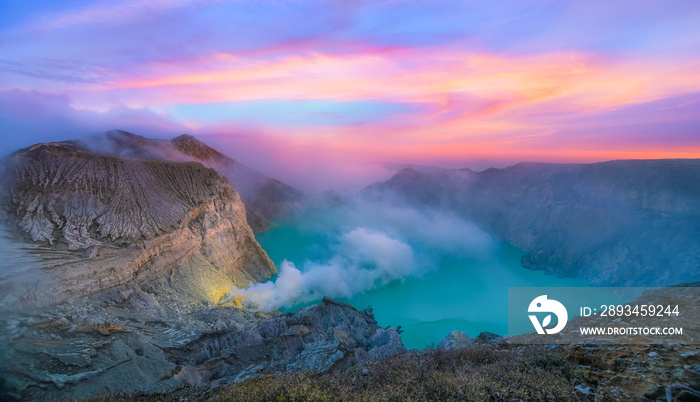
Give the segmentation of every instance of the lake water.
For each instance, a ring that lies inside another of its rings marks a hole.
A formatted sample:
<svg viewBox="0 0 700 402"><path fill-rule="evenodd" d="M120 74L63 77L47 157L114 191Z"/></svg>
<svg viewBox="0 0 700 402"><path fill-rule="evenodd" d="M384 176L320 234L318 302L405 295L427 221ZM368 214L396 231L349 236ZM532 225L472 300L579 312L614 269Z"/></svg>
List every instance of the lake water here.
<svg viewBox="0 0 700 402"><path fill-rule="evenodd" d="M410 348L422 348L435 345L452 330L460 330L473 337L484 331L500 334L507 334L508 287L580 287L590 286L587 281L579 279L565 279L521 267L520 261L523 251L507 244L492 242L488 252L472 256L421 244L421 238L409 234L401 238L413 248L419 261L433 261L435 266L421 273L409 275L350 297L337 298L361 310L368 306L373 307L376 320L382 326L402 327L404 344ZM396 231L390 233L415 230L401 225L400 218L383 225L384 215L390 222L397 214L381 213L368 216L356 208L342 207L315 210L277 221L272 229L258 235L257 239L278 267L287 259L303 272L306 265L328 261L337 251L338 236L356 227L368 227L383 230L393 226ZM315 300L285 306L282 310L293 311L320 300L319 294ZM442 218L430 217L429 223Z"/></svg>

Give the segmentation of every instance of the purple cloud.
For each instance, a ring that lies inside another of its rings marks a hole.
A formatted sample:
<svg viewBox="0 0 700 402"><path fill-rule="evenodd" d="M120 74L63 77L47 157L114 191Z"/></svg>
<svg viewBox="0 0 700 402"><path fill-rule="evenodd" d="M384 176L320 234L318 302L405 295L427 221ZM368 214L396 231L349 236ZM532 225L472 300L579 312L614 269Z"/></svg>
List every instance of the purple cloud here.
<svg viewBox="0 0 700 402"><path fill-rule="evenodd" d="M0 153L6 154L20 148L40 142L73 139L118 128L143 134L152 137L170 138L176 133L183 133L188 131L187 127L172 120L169 116L156 113L148 109L115 108L104 112L81 110L73 107L69 98L64 95L55 95L32 91L15 90L0 91L0 130L4 139L0 142Z"/></svg>

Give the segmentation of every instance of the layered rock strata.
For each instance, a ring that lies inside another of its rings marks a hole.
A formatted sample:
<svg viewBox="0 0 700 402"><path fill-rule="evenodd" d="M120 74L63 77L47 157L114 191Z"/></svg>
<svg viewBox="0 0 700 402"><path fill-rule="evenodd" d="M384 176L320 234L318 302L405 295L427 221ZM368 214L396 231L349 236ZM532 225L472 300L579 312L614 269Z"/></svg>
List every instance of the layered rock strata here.
<svg viewBox="0 0 700 402"><path fill-rule="evenodd" d="M8 225L19 239L44 246L35 252L42 263L42 278L50 290L50 297L42 298L43 290L35 289L32 296L38 304L56 304L69 299L100 295L126 287L149 290L160 296L178 299L185 303L216 303L233 285L242 286L267 279L277 272L274 265L256 241L246 221L245 208L237 193L213 170L194 162L173 162L123 158L94 154L74 142L37 145L14 154L8 161L5 173L5 190L2 203Z"/></svg>

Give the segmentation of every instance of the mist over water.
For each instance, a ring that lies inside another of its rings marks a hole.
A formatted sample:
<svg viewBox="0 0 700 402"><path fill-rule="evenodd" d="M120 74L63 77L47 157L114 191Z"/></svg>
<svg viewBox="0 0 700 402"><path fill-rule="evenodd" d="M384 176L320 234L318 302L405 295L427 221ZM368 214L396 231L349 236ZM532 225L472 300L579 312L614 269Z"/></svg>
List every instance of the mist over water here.
<svg viewBox="0 0 700 402"><path fill-rule="evenodd" d="M474 337L483 331L507 334L507 290L513 286L589 286L589 282L578 279L563 279L537 271L527 270L520 265L521 249L498 242L474 224L447 213L396 207L380 203L359 202L342 206L308 211L277 221L272 229L258 235L258 240L279 268L279 274L267 282L231 291L231 297L244 297L243 302L250 308L266 311L276 310L293 311L318 301L325 296L349 303L359 309L371 306L380 325L402 326L402 338L407 347L420 348L435 345L452 330L461 330Z"/></svg>
<svg viewBox="0 0 700 402"><path fill-rule="evenodd" d="M275 257L282 257L282 261L275 261L280 270L276 280L251 285L246 289L235 289L233 296L244 296L247 304L252 308L267 311L289 307L319 299L324 296L347 299L364 292L385 286L394 281L403 281L439 269L446 256L465 256L484 259L493 251L494 243L490 236L473 224L451 215L434 211L420 212L416 209L395 207L380 203L355 202L351 205L307 212L279 222L273 230L259 236L260 241L269 245L268 253ZM278 242L297 246L298 250L287 249L278 253L275 249Z"/></svg>

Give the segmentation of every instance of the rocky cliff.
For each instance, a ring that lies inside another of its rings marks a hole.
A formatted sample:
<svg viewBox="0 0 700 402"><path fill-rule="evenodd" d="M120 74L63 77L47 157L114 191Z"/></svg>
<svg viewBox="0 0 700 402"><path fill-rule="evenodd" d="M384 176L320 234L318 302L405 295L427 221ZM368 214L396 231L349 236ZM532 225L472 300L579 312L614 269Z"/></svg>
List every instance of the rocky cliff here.
<svg viewBox="0 0 700 402"><path fill-rule="evenodd" d="M41 248L34 250L42 266L36 290L20 297L23 304L47 305L81 297L94 297L112 292L116 298L136 290L148 290L162 299L175 302L165 304L177 308L216 302L233 285L245 285L250 281L264 281L276 272L275 267L256 241L246 221L245 208L238 195L217 172L198 163L132 159L92 153L79 143L66 142L37 145L13 154L6 164L2 205L6 219L17 240L41 244ZM44 284L49 291L41 291Z"/></svg>
<svg viewBox="0 0 700 402"><path fill-rule="evenodd" d="M502 240L526 250L522 262L525 267L544 270L564 276L584 277L599 285L667 285L697 281L700 277L700 160L640 160L636 161L616 161L592 164L561 164L523 163L506 168L475 172L468 169L442 169L427 171L404 169L387 181L370 186L362 192L362 196L451 210L477 224Z"/></svg>
<svg viewBox="0 0 700 402"><path fill-rule="evenodd" d="M215 170L228 179L230 184L240 195L246 207L247 221L255 233L268 229L272 219L295 210L306 200L302 192L290 186L243 165L212 148L190 135L182 135L171 140L151 139L119 130L114 130L103 134L82 140L81 144L95 152L138 159L149 159L195 161Z"/></svg>
<svg viewBox="0 0 700 402"><path fill-rule="evenodd" d="M238 309L207 309L180 319L171 319L156 313L144 314L144 308L156 308L155 301L142 294L125 302L102 305L83 300L73 300L57 310L32 316L7 315L0 318L4 330L0 332L0 341L5 349L0 370L0 400L55 400L108 393L142 391L169 391L188 385L211 387L252 377L277 373L323 372L332 369L341 369L405 351L398 334L394 329L379 327L370 314L360 312L348 305L327 299L320 304L306 308L294 314L272 316L260 316Z"/></svg>
<svg viewBox="0 0 700 402"><path fill-rule="evenodd" d="M190 135L183 135L171 140L173 147L183 154L194 158L206 166L215 169L222 175L228 178L232 186L240 192L242 199L249 211L248 222L255 232L266 230L270 225L269 221L277 217L291 212L297 209L305 202L306 198L302 192L293 187L272 178L268 177L257 171L247 167L213 149Z"/></svg>
<svg viewBox="0 0 700 402"><path fill-rule="evenodd" d="M222 330L205 334L176 351L170 351L172 361L184 368L172 377L176 385L213 385L212 380L216 383L236 381L267 373L302 372L324 372L332 368L347 368L364 362L388 357L405 350L399 335L393 328L380 328L371 314L360 312L349 305L325 298L320 304L305 308L295 313L262 321L251 330L243 331Z"/></svg>

